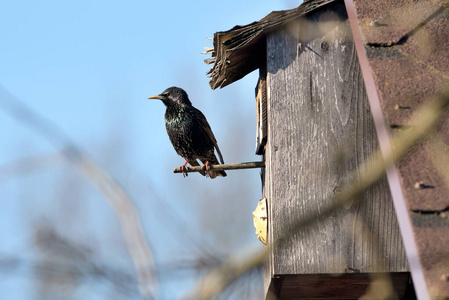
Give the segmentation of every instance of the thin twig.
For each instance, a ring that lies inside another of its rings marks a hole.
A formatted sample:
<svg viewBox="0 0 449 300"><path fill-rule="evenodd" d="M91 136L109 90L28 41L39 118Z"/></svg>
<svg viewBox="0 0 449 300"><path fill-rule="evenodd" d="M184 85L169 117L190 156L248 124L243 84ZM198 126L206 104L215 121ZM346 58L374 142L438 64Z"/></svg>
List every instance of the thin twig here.
<svg viewBox="0 0 449 300"><path fill-rule="evenodd" d="M0 182L2 181L34 172L41 171L48 168L56 166L65 162L63 150L59 150L59 151L52 153L41 154L19 159L14 161L9 162L0 166Z"/></svg>
<svg viewBox="0 0 449 300"><path fill-rule="evenodd" d="M265 162L261 161L257 162L248 162L242 163L228 164L224 164L210 165L210 169L213 170L234 170L243 169L260 168L264 168L265 166ZM204 170L201 166L194 166L192 167L188 167L187 171L184 171L184 173L194 172L198 172ZM174 174L175 173L182 173L182 171L180 167L173 169Z"/></svg>
<svg viewBox="0 0 449 300"><path fill-rule="evenodd" d="M139 288L142 298L146 300L154 299L154 295L157 285L157 281L153 256L145 237L139 217L133 201L119 183L112 178L103 168L92 160L84 151L68 138L60 128L44 117L39 115L6 91L1 85L0 88L0 104L4 110L19 121L40 134L56 147L66 149L63 153L65 159L80 171L88 180L91 183L101 191L107 200L115 210L121 226L122 233L126 242L127 247L135 267L139 283Z"/></svg>
<svg viewBox="0 0 449 300"><path fill-rule="evenodd" d="M150 248L145 239L144 234L137 210L134 203L124 189L104 170L97 164L87 156L84 155L79 157L79 161L75 165L82 174L93 184L102 191L108 201L115 210L119 220L123 236L126 242L128 250L132 259L138 275L139 283L139 288L142 298L146 300L154 299L154 295L156 288L156 284L155 263Z"/></svg>

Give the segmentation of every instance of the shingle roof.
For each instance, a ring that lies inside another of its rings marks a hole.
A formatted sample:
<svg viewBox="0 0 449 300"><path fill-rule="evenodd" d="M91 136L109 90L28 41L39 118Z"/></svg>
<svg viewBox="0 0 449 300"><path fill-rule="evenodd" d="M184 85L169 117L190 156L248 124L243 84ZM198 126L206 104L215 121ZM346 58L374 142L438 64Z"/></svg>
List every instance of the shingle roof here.
<svg viewBox="0 0 449 300"><path fill-rule="evenodd" d="M296 8L290 10L278 11L274 11L259 21L243 26L236 26L227 31L215 32L213 40L214 48L208 51L215 58L206 59L205 62L213 65L208 74L211 78L210 83L211 89L221 88L238 80L259 67L265 56L265 40L266 34L280 27L317 8L335 1L336 0L319 0L315 1L307 1Z"/></svg>
<svg viewBox="0 0 449 300"><path fill-rule="evenodd" d="M391 146L388 141L397 131L406 128L408 119L424 103L431 97L439 94L449 87L449 12L447 8L448 2L424 0L418 1L385 0L353 2L349 0L345 0L355 42L371 105L378 106L379 110L372 109L374 119L383 123L376 126L381 147L387 148ZM449 271L449 111L442 118L433 134L429 133L429 138L415 145L408 154L395 164L395 169L387 173L400 226L405 247L410 261L412 276L418 296L428 293L433 297L449 297L449 281L445 279Z"/></svg>

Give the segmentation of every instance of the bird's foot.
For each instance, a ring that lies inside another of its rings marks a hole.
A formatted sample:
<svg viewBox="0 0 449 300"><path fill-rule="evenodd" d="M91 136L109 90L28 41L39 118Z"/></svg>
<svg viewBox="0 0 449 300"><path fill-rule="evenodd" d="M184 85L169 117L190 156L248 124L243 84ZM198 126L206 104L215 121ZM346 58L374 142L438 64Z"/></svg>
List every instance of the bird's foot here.
<svg viewBox="0 0 449 300"><path fill-rule="evenodd" d="M211 176L210 175L210 163L211 162L207 161L206 162L201 168L201 169L206 171L207 175Z"/></svg>
<svg viewBox="0 0 449 300"><path fill-rule="evenodd" d="M182 173L183 177L187 177L188 175L187 171L188 171L187 163L189 163L189 160L187 160L185 164L181 166L180 165L180 169Z"/></svg>

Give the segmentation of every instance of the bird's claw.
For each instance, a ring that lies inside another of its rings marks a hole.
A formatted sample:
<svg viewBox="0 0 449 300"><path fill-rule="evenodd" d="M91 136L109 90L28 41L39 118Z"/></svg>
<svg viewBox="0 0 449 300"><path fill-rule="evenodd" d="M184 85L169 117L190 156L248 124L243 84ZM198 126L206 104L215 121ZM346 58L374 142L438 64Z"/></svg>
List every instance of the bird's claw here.
<svg viewBox="0 0 449 300"><path fill-rule="evenodd" d="M180 169L184 178L187 177L188 177L188 173L187 172L188 170L187 163L189 163L189 160L187 160L185 164L181 166L180 165Z"/></svg>
<svg viewBox="0 0 449 300"><path fill-rule="evenodd" d="M206 171L207 175L211 176L210 175L210 163L211 162L207 161L206 162L201 168L201 169Z"/></svg>
<svg viewBox="0 0 449 300"><path fill-rule="evenodd" d="M181 168L180 169L182 173L183 177L188 177L188 172L187 174L188 168L188 167L184 165L183 165L179 167Z"/></svg>

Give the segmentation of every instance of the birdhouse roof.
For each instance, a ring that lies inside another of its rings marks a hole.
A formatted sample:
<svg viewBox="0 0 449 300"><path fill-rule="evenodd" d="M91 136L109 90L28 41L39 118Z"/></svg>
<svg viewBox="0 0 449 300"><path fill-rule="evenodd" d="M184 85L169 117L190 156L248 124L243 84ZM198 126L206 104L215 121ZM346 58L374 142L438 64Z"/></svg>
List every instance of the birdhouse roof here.
<svg viewBox="0 0 449 300"><path fill-rule="evenodd" d="M267 34L292 21L318 8L335 1L336 0L319 0L315 1L308 1L293 9L281 11L273 11L265 17L258 21L244 26L236 26L229 30L214 33L213 43L214 47L206 52L211 54L213 58L206 59L205 62L213 65L207 74L211 77L210 83L211 89L221 88L230 84L242 78L249 73L259 68L261 62L265 56L265 38Z"/></svg>

